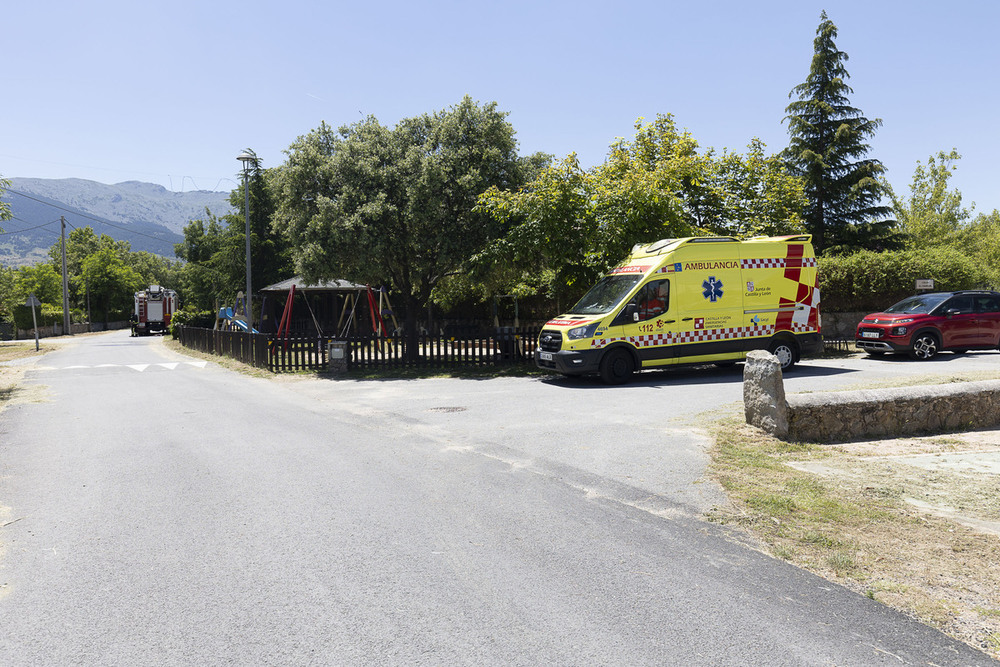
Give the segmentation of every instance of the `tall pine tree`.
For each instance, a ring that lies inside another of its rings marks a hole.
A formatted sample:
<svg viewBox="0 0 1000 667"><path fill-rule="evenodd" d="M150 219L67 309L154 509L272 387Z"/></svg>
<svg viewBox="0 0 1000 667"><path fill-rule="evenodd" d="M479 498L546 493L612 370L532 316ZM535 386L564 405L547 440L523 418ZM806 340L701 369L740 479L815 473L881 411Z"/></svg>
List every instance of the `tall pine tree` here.
<svg viewBox="0 0 1000 667"><path fill-rule="evenodd" d="M891 208L882 202L888 191L880 178L886 170L880 161L866 158L870 148L867 142L883 122L879 119L868 120L858 109L851 106L847 96L855 91L845 82L850 77L845 67L848 55L835 47L837 28L823 11L814 42L814 54L808 79L793 89L789 96L799 98L786 107L790 143L783 153L790 171L803 179L809 201L804 216L805 225L812 234L816 249L830 254L862 249L883 249L899 246L899 239L893 230L895 221L890 218Z"/></svg>

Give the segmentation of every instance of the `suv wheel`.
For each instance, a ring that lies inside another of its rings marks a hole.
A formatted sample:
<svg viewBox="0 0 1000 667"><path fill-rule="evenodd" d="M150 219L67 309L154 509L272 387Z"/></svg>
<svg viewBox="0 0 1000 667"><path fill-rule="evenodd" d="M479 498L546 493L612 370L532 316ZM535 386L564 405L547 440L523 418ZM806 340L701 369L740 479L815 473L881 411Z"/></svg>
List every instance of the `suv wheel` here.
<svg viewBox="0 0 1000 667"><path fill-rule="evenodd" d="M936 337L930 333L921 333L915 337L912 343L910 354L911 358L918 360L928 360L936 356L939 350L939 345Z"/></svg>

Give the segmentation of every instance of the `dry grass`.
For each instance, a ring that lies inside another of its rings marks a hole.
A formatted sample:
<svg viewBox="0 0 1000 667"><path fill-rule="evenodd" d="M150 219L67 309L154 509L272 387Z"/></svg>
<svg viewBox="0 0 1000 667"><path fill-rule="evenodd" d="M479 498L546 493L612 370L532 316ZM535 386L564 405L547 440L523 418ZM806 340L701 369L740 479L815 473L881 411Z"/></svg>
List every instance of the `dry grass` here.
<svg viewBox="0 0 1000 667"><path fill-rule="evenodd" d="M27 391L19 386L27 365L0 365L0 412L6 405L19 400L34 400L30 397L36 392ZM26 343L6 343L0 346L0 363L40 356L52 350L51 346L40 345L36 352L34 342Z"/></svg>
<svg viewBox="0 0 1000 667"><path fill-rule="evenodd" d="M1000 443L979 443L974 434L944 438L928 438L838 446L816 446L781 442L733 418L715 427L716 444L710 472L730 494L735 510L713 512L711 520L741 526L754 535L774 555L909 614L995 657L1000 657L1000 580L995 569L996 555L1000 550L1000 535L991 529L1000 519L1000 480L996 475L927 471L906 462L900 455L1000 450ZM957 516L941 516L942 507L958 510Z"/></svg>

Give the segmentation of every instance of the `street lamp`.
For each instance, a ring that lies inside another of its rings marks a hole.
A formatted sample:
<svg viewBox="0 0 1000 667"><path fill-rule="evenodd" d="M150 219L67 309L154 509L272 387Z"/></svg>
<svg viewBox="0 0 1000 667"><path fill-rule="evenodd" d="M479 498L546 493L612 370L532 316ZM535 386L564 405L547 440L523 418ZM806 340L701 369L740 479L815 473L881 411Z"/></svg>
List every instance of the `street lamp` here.
<svg viewBox="0 0 1000 667"><path fill-rule="evenodd" d="M245 204L244 214L245 218L246 258L246 287L244 305L248 332L252 332L252 309L251 252L249 178L251 168L256 165L256 157L250 150L244 150L237 158L243 165Z"/></svg>

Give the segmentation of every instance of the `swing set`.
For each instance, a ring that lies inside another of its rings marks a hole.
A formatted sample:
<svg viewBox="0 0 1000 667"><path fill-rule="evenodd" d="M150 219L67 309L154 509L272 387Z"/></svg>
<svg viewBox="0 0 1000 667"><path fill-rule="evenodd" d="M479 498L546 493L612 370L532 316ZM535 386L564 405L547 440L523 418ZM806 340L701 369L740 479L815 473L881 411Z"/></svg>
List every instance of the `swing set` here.
<svg viewBox="0 0 1000 667"><path fill-rule="evenodd" d="M363 291L367 303L371 322L372 332L379 340L389 334L383 315L388 315L394 327L393 331L397 331L399 326L389 300L387 291L384 287L378 290L378 298L375 297L375 291L370 285L366 285L358 294L347 294L338 323L341 338L346 338L355 322L358 308L361 299L359 295ZM291 284L276 334L275 343L283 342L283 350L287 351L290 340L290 331L297 285ZM309 312L318 335L322 336L322 329L311 306L307 297L304 301ZM277 346L271 348L272 355L277 353Z"/></svg>

